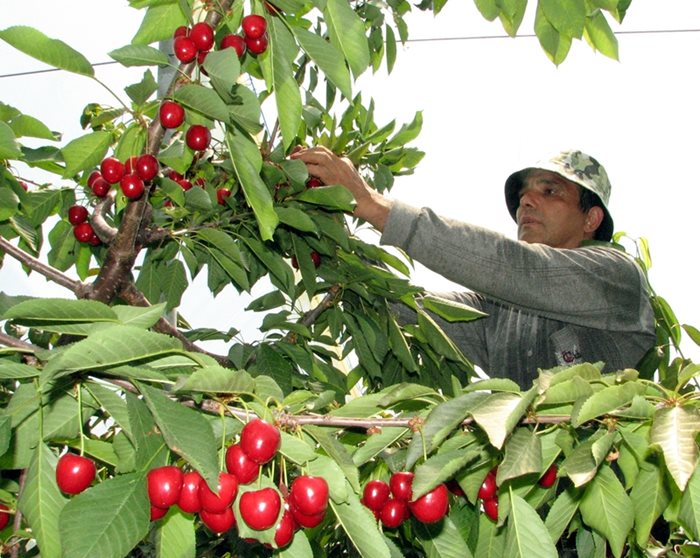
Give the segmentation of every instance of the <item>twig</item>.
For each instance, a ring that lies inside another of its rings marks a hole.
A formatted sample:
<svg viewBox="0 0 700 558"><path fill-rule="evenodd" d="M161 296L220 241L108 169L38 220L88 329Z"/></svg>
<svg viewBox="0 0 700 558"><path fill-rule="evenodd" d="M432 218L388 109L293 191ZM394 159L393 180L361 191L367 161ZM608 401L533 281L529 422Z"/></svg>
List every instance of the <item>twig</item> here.
<svg viewBox="0 0 700 558"><path fill-rule="evenodd" d="M27 469L23 469L20 474L19 482L18 501L25 488L27 475ZM13 524L13 533L16 533L20 530L22 518L21 512L17 509L15 513ZM13 558L18 558L19 554L19 539L11 544L10 557Z"/></svg>
<svg viewBox="0 0 700 558"><path fill-rule="evenodd" d="M298 322L300 324L308 327L313 324L322 313L333 305L341 288L339 284L333 284L330 288L320 303L315 307L305 313ZM284 340L285 342L292 343L296 335L294 332L290 332L285 335Z"/></svg>
<svg viewBox="0 0 700 558"><path fill-rule="evenodd" d="M92 217L91 223L95 232L102 242L109 245L116 236L119 230L107 223L104 217L104 213L108 211L113 204L116 196L116 189L110 189L110 191L106 197L95 206Z"/></svg>
<svg viewBox="0 0 700 558"><path fill-rule="evenodd" d="M63 273L51 266L47 265L28 253L12 244L0 235L0 249L31 269L42 275L51 281L70 290L79 297L88 290L88 286L82 282L72 279Z"/></svg>

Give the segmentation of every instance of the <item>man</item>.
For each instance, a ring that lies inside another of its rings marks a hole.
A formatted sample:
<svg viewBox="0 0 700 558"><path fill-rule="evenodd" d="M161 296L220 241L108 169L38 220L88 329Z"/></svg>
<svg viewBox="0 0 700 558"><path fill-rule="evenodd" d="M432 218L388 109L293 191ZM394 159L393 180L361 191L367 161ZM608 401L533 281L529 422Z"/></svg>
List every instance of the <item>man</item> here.
<svg viewBox="0 0 700 558"><path fill-rule="evenodd" d="M609 244L614 224L607 207L611 188L606 172L595 159L579 151L563 151L552 158L509 175L505 185L506 204L518 227L518 241L509 239L500 234L473 225L439 217L427 208L419 209L388 198L369 187L349 161L320 146L295 152L292 157L304 161L310 173L328 184L342 184L352 192L357 203L354 215L367 221L382 232L381 243L400 247L416 260L471 291L440 294L484 311L489 317L466 323L439 322L465 355L492 377L510 377L524 389L529 388L539 368L602 361L607 372L635 366L655 342L654 320L645 277L632 258Z"/></svg>

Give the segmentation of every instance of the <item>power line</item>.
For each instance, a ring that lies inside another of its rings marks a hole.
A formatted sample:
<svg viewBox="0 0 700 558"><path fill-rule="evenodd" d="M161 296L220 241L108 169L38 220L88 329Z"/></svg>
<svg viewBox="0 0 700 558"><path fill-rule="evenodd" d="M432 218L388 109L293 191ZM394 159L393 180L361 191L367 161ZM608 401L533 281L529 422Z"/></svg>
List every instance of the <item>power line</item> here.
<svg viewBox="0 0 700 558"><path fill-rule="evenodd" d="M535 38L536 34L521 34L514 37L502 34L500 35L481 35L431 38L424 38L408 39L406 43L444 42L451 41L462 41L483 40L504 39ZM669 29L667 30L650 30L618 31L614 35L641 35L666 34L699 33L700 29ZM5 78L21 77L61 71L59 68L46 68L48 69L35 70L5 74L0 74L0 79ZM113 65L119 63L116 61L92 63L93 67Z"/></svg>

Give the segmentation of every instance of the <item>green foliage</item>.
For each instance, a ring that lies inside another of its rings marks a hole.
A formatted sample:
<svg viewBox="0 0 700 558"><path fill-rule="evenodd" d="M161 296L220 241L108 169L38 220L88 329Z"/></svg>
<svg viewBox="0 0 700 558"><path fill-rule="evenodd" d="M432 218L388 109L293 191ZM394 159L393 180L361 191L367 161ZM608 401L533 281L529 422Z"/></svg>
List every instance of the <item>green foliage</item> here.
<svg viewBox="0 0 700 558"><path fill-rule="evenodd" d="M131 0L146 15L131 44L109 53L122 66L145 66L142 80L126 87L120 107L87 105L81 119L87 133L66 140L21 110L0 103L0 228L2 248L31 270L72 289L78 300L0 296L0 318L6 326L0 358L0 500L21 514L18 530L8 527L0 535L29 556L259 556L468 557L555 556L566 547L581 556L636 556L674 552L692 556L700 533L700 481L696 438L700 428L696 391L699 368L679 353L682 333L700 343L698 329L678 321L665 299L652 292L657 321L657 345L636 369L604 374L596 364L542 371L526 392L505 378L475 381L473 367L435 320L468 321L482 317L477 310L425 294L409 283L410 260L360 240L354 233L353 197L339 185L307 186L307 167L287 157L298 146L321 145L346 156L379 192L392 189L395 177L412 172L424 154L410 144L420 136L422 114L402 125L374 122L374 103L353 90L353 80L367 70L397 63L395 37L406 41L408 2L377 4L283 0L250 6L267 21L269 46L265 52L238 58L232 49L213 49L202 64L183 64L167 95L185 107L185 125L167 134L158 126L155 70L169 61L153 44L171 37L176 27L207 18L220 36L238 31L246 6L226 1L220 14L177 1ZM256 415L280 426L282 445L274 461L264 466L256 484L241 488L234 503L238 533L214 534L197 517L172 507L162 520L150 522L146 482L148 470L168 464L199 471L214 488L228 446L238 440L242 425ZM243 493L262 486L287 488L301 472L325 478L330 488L330 505L319 527L298 531L289 547L275 549L273 528L258 532L245 525L237 506ZM557 65L566 58L573 40L583 38L608 57L617 58L617 45L606 16L622 21L630 2L539 0L534 29L545 52ZM383 528L360 500L365 482L412 469L416 499L444 482L453 487L448 516L433 525L410 519L396 529ZM240 293L263 290L247 309L261 314L260 337L243 343L233 322L229 331L193 329L177 310L189 284L201 273L214 297L229 285ZM96 197L86 181L107 155L124 160L145 152L155 154L163 167L141 200L129 201L115 187L106 198ZM13 27L0 31L5 42L54 67L92 77L92 67L80 53L30 27ZM57 459L63 451L83 452L98 464L97 480L84 493L67 498L54 479ZM476 1L480 13L515 35L524 17L527 1ZM100 244L78 243L65 214L78 198L91 209ZM38 168L76 186L33 185L27 192L13 173L16 165ZM498 520L486 518L477 494L486 474L497 466ZM212 130L213 141L205 153L193 152L183 139L187 128L198 123ZM224 341L227 355L208 354L196 344L204 338ZM393 310L403 304L416 312L415 324L398 323ZM560 474L554 487L539 486L538 479L554 463ZM644 240L636 242L640 266L652 265ZM439 13L445 2L425 0L417 8ZM30 148L22 143L26 137L62 144ZM265 127L261 111L277 114L274 127ZM50 244L45 263L38 261L45 234ZM248 546L245 536L272 546ZM61 273L72 269L84 284ZM221 187L231 192L225 199L216 196Z"/></svg>

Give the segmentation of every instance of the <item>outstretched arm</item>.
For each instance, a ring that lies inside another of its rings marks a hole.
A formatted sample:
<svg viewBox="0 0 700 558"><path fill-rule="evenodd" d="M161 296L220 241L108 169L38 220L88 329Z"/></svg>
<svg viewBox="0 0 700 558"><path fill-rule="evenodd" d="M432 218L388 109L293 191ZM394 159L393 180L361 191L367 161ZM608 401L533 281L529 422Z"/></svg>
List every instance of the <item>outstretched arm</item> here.
<svg viewBox="0 0 700 558"><path fill-rule="evenodd" d="M296 151L290 155L291 158L303 161L307 166L310 175L318 177L323 183L328 185L337 184L344 186L353 194L357 204L353 216L363 219L371 224L379 231L383 231L392 204L390 200L369 186L353 165L349 159L339 157L325 147L317 146Z"/></svg>

